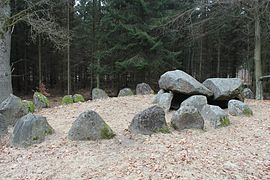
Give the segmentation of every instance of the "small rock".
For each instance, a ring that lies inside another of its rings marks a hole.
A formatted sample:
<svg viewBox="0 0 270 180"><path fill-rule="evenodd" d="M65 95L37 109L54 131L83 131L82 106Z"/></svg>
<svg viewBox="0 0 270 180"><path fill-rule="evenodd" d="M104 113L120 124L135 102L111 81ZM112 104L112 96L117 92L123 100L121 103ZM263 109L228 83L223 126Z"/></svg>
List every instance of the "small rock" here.
<svg viewBox="0 0 270 180"><path fill-rule="evenodd" d="M223 168L230 171L234 171L238 169L239 167L235 164L232 163L228 161L229 162L224 163Z"/></svg>
<svg viewBox="0 0 270 180"><path fill-rule="evenodd" d="M93 140L106 139L110 139L114 137L115 135L112 130L99 115L99 114L94 111L86 111L79 115L75 122L73 122L72 126L68 133L68 137L70 140L77 141Z"/></svg>
<svg viewBox="0 0 270 180"><path fill-rule="evenodd" d="M211 129L219 128L220 127L224 127L230 125L230 121L228 115L224 110L217 106L209 105L205 105L201 111L201 114L204 120L205 124L205 128L206 130Z"/></svg>
<svg viewBox="0 0 270 180"><path fill-rule="evenodd" d="M92 100L103 99L105 99L109 97L105 91L101 89L97 88L94 88L92 91Z"/></svg>
<svg viewBox="0 0 270 180"><path fill-rule="evenodd" d="M119 92L118 97L126 96L130 96L134 95L131 89L129 88L123 88L125 89L121 89Z"/></svg>
<svg viewBox="0 0 270 180"><path fill-rule="evenodd" d="M173 114L171 123L174 128L175 129L179 131L181 130L188 129L203 129L204 127L204 121L198 109L193 106L181 106L179 110L178 110Z"/></svg>
<svg viewBox="0 0 270 180"><path fill-rule="evenodd" d="M253 93L251 89L247 88L244 88L242 92L241 91L242 96L246 99L255 99L254 93Z"/></svg>
<svg viewBox="0 0 270 180"><path fill-rule="evenodd" d="M29 113L20 119L16 124L13 131L12 140L13 145L21 147L27 147L32 145L35 144L43 142L45 140L45 136L52 134L54 130L52 128L48 123L45 117Z"/></svg>
<svg viewBox="0 0 270 180"><path fill-rule="evenodd" d="M33 96L33 100L34 104L37 109L48 108L49 106L49 102L48 98L41 93L39 92L35 92Z"/></svg>
<svg viewBox="0 0 270 180"><path fill-rule="evenodd" d="M136 88L136 95L144 95L153 94L154 91L152 90L149 84L143 83L141 83L137 85Z"/></svg>
<svg viewBox="0 0 270 180"><path fill-rule="evenodd" d="M150 135L154 133L160 132L164 133L168 133L169 131L169 129L167 125L165 117L165 113L163 109L161 107L157 106L153 106L135 115L129 127L129 129L132 133L139 134Z"/></svg>
<svg viewBox="0 0 270 180"><path fill-rule="evenodd" d="M199 110L200 111L201 111L203 107L207 104L207 100L206 96L200 95L195 95L193 96L192 96L181 103L181 106L193 106Z"/></svg>
<svg viewBox="0 0 270 180"><path fill-rule="evenodd" d="M228 110L231 115L236 116L244 115L247 116L251 116L253 115L253 111L249 108L249 106L242 102L237 100L230 100L228 104Z"/></svg>

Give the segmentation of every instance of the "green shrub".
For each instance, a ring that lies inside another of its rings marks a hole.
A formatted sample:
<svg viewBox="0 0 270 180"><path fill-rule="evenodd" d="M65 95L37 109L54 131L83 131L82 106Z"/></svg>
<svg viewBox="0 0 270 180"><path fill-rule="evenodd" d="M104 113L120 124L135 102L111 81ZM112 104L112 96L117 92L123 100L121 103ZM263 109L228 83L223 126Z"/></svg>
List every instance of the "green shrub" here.
<svg viewBox="0 0 270 180"><path fill-rule="evenodd" d="M22 101L24 108L25 106L27 110L28 108L28 112L29 112L33 113L35 110L35 106L33 102L31 101L24 100Z"/></svg>
<svg viewBox="0 0 270 180"><path fill-rule="evenodd" d="M224 117L220 119L221 125L219 126L224 127L229 126L231 124L230 121L228 117Z"/></svg>
<svg viewBox="0 0 270 180"><path fill-rule="evenodd" d="M85 101L84 97L80 94L75 94L74 96L73 94L73 99L74 103L82 102L86 102Z"/></svg>
<svg viewBox="0 0 270 180"><path fill-rule="evenodd" d="M66 104L64 105L68 104L72 104L73 103L73 99L71 95L67 95L63 97L62 100L62 104Z"/></svg>
<svg viewBox="0 0 270 180"><path fill-rule="evenodd" d="M34 95L36 97L42 102L47 106L45 107L49 107L49 102L48 98L41 93L39 92L35 92Z"/></svg>

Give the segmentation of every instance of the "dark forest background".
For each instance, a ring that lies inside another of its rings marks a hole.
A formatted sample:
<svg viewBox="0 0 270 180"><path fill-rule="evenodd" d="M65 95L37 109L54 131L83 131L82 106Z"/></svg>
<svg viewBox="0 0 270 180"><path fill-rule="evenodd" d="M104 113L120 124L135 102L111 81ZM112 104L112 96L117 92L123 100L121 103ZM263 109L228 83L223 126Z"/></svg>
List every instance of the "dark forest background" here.
<svg viewBox="0 0 270 180"><path fill-rule="evenodd" d="M134 89L138 83L145 82L150 84L153 89L157 90L159 76L169 70L180 69L185 71L200 81L210 77L233 77L245 75L245 84L255 90L254 74L255 34L255 21L258 17L260 21L262 76L270 74L270 13L269 1L260 1L256 4L250 1L237 2L229 1L187 0L87 0L73 1L58 0L54 5L49 7L51 11L51 16L59 25L63 29L69 33L70 37L66 44L60 47L49 41L45 34L33 35L33 30L30 25L23 22L17 24L13 30L11 58L13 89L15 94L24 95L30 95L40 82L44 82L51 93L55 95L68 94L68 81L70 77L70 93L85 90L89 91L96 86L105 89L111 96L116 95L121 88L128 87ZM15 14L25 8L26 4L22 1L12 1L12 13ZM263 84L265 94L269 93L269 81L266 80ZM68 61L70 61L70 76L68 74Z"/></svg>

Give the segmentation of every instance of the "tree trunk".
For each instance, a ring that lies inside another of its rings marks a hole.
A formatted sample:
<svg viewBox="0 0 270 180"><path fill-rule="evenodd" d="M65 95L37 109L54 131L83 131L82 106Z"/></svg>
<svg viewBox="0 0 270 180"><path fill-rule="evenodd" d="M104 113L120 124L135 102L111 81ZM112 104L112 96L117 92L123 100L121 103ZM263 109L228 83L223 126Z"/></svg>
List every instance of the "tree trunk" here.
<svg viewBox="0 0 270 180"><path fill-rule="evenodd" d="M41 38L39 34L38 39L38 54L39 68L38 67L39 71L38 69L39 73L39 85L42 81L42 63L41 48Z"/></svg>
<svg viewBox="0 0 270 180"><path fill-rule="evenodd" d="M0 102L1 102L7 98L12 92L11 72L10 64L10 60L11 40L11 33L3 26L5 25L5 21L10 15L10 7L8 4L1 2L0 5L0 17L4 17L0 19Z"/></svg>
<svg viewBox="0 0 270 180"><path fill-rule="evenodd" d="M70 40L68 36L67 54L67 94L70 95L71 86L71 82L70 67ZM70 1L68 0L67 5L67 31L69 37L70 34Z"/></svg>
<svg viewBox="0 0 270 180"><path fill-rule="evenodd" d="M259 13L259 10L258 1L256 6L255 23L255 44L254 57L255 71L256 89L256 99L258 100L262 100L263 98L262 86L262 82L260 80L261 75L262 77L262 73L261 56L261 29Z"/></svg>

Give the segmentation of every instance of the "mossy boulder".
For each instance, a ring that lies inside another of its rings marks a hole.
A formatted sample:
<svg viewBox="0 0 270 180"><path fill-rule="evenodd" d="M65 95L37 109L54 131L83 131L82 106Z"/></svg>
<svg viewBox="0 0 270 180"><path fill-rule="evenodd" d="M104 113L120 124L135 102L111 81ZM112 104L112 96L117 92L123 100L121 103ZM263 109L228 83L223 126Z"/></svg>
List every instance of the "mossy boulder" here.
<svg viewBox="0 0 270 180"><path fill-rule="evenodd" d="M73 96L73 102L76 103L81 102L85 102L85 101L84 97L80 94L76 94L74 95Z"/></svg>
<svg viewBox="0 0 270 180"><path fill-rule="evenodd" d="M77 141L86 141L93 140L106 139L110 139L114 137L115 135L113 131L112 130L100 116L99 114L94 111L86 111L79 115L79 117L74 121L70 130L69 129L68 137L70 140Z"/></svg>
<svg viewBox="0 0 270 180"><path fill-rule="evenodd" d="M30 113L33 113L35 110L35 106L33 102L32 101L24 100L22 102L26 109L28 109L29 114Z"/></svg>
<svg viewBox="0 0 270 180"><path fill-rule="evenodd" d="M101 99L105 99L109 97L105 91L101 89L97 88L94 88L92 91L92 99L94 100Z"/></svg>
<svg viewBox="0 0 270 180"><path fill-rule="evenodd" d="M228 109L229 113L233 116L242 116L240 115L248 116L248 117L253 115L253 111L251 110L249 106L242 102L237 100L230 100L228 104Z"/></svg>
<svg viewBox="0 0 270 180"><path fill-rule="evenodd" d="M52 127L48 123L46 118L42 116L36 115L30 113L20 119L16 124L13 131L12 140L12 144L19 147L26 147L43 142L45 139L46 135L51 135L54 131Z"/></svg>
<svg viewBox="0 0 270 180"><path fill-rule="evenodd" d="M139 83L141 84L137 84L136 89L136 95L146 95L153 94L154 92L150 86L149 84L145 83Z"/></svg>
<svg viewBox="0 0 270 180"><path fill-rule="evenodd" d="M119 92L118 97L126 96L130 96L134 95L134 94L130 88L123 88L125 89L121 89Z"/></svg>
<svg viewBox="0 0 270 180"><path fill-rule="evenodd" d="M72 95L65 95L62 99L62 104L67 105L68 104L72 104L73 103L73 99Z"/></svg>
<svg viewBox="0 0 270 180"><path fill-rule="evenodd" d="M19 119L28 113L28 109L24 106L22 100L18 97L15 96L11 94L9 97L0 104L0 112L5 118L8 125L10 125L14 126Z"/></svg>
<svg viewBox="0 0 270 180"><path fill-rule="evenodd" d="M33 100L34 104L37 109L45 108L49 107L49 102L48 98L41 93L39 92L35 92L33 96Z"/></svg>

